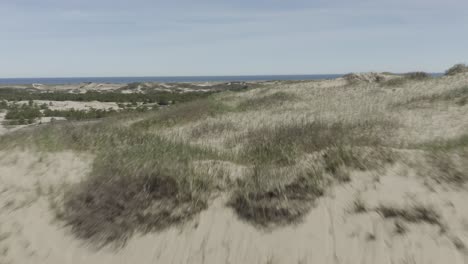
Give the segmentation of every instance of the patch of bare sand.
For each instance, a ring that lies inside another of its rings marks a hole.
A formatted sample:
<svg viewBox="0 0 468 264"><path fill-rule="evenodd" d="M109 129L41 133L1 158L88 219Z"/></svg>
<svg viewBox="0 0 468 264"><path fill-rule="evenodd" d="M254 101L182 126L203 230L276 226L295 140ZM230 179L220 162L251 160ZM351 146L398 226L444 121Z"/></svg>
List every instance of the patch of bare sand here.
<svg viewBox="0 0 468 264"><path fill-rule="evenodd" d="M352 174L352 182L331 188L324 197L318 199L314 208L300 224L267 230L259 229L239 219L225 204L227 198L222 196L213 201L210 207L189 223L156 233L133 237L124 248L117 250L108 248L96 250L82 241L76 240L66 227L54 220L49 204L49 196L63 184L77 181L88 174L92 157L67 152L52 154L14 151L0 153L0 263L84 263L89 264L100 263L373 263L466 263L464 244L468 242L468 211L465 206L468 195L466 191L438 186L428 187L428 182L403 164L396 164L380 174L357 172ZM382 204L405 205L415 202L429 204L439 211L446 230L441 232L440 227L424 223L405 223L407 230L404 234L396 234L394 220L383 218L372 209ZM352 204L358 195L365 203L369 211L358 214L351 212Z"/></svg>

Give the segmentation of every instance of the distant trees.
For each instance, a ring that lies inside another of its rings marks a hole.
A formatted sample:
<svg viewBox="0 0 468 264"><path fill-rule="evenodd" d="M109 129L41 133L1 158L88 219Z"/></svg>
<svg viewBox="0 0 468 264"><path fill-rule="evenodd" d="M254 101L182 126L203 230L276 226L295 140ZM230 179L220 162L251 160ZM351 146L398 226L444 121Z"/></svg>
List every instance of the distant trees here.
<svg viewBox="0 0 468 264"><path fill-rule="evenodd" d="M208 96L215 92L198 92L176 93L161 91L142 93L130 93L128 94L115 91L109 92L103 92L91 91L81 94L77 94L65 92L47 92L29 91L7 88L0 88L0 100L15 101L28 101L31 106L32 100L66 101L76 101L80 102L95 101L105 102L128 103L136 104L138 102L167 104L169 102L184 102Z"/></svg>
<svg viewBox="0 0 468 264"><path fill-rule="evenodd" d="M35 119L42 116L42 114L38 107L28 105L24 105L20 106L15 105L8 107L8 111L4 118L7 120L16 120L17 125L18 124L29 124L34 123ZM16 123L14 122L10 122L10 124Z"/></svg>

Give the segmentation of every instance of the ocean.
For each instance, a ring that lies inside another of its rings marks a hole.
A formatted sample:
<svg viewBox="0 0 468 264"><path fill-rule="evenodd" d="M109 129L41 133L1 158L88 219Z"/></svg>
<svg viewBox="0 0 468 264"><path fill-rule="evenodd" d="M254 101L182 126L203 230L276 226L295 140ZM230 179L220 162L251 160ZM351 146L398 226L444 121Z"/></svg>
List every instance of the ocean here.
<svg viewBox="0 0 468 264"><path fill-rule="evenodd" d="M18 85L19 84L31 84L35 83L42 84L72 84L88 82L101 83L121 83L144 82L162 82L166 83L179 82L229 82L252 81L292 80L308 80L331 79L343 76L343 74L316 74L314 75L264 75L242 76L189 76L167 77L84 77L62 78L0 78L0 84Z"/></svg>

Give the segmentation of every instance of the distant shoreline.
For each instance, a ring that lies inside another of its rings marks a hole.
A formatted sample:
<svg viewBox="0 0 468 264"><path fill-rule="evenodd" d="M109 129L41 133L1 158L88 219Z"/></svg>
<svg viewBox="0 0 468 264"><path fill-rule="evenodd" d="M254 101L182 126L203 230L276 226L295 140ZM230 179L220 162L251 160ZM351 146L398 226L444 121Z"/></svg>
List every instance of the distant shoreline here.
<svg viewBox="0 0 468 264"><path fill-rule="evenodd" d="M28 85L33 84L56 85L60 85L86 83L98 83L121 84L126 84L134 82L150 82L173 83L177 83L188 82L192 83L197 82L242 82L265 81L290 81L313 80L335 79L343 76L346 74L310 74L308 75L254 75L232 76L167 76L157 77L153 76L131 77L71 77L31 78L0 78L0 85ZM428 73L434 77L438 77L443 75L443 73Z"/></svg>
<svg viewBox="0 0 468 264"><path fill-rule="evenodd" d="M261 81L290 80L311 80L332 79L341 77L345 74L314 74L310 75L263 75L241 76L186 76L164 77L78 77L56 78L0 78L0 84L5 85L20 85L37 83L40 84L73 84L90 82L97 83L121 83L144 82L163 82L167 83L178 82L224 82Z"/></svg>

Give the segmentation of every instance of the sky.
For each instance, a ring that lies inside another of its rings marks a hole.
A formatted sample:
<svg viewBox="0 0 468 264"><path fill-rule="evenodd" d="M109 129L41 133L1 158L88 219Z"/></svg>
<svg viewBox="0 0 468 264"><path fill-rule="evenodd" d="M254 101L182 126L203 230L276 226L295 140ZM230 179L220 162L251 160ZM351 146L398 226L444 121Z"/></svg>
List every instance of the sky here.
<svg viewBox="0 0 468 264"><path fill-rule="evenodd" d="M464 0L256 0L126 0L0 0L0 78L37 77L144 76L180 76L322 74L376 71L406 72L413 71L442 72L454 64L468 62L468 1Z"/></svg>

